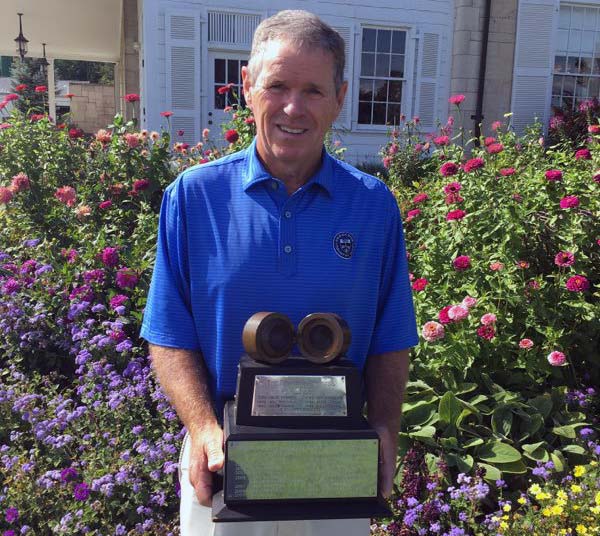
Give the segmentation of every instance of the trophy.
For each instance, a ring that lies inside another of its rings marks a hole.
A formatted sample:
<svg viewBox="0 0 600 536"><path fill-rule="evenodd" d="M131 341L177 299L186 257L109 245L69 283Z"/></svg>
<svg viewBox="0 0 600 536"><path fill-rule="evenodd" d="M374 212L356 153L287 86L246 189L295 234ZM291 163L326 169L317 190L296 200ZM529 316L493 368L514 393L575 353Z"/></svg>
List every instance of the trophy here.
<svg viewBox="0 0 600 536"><path fill-rule="evenodd" d="M350 329L342 318L332 313L313 313L302 319L297 330L285 315L272 312L258 312L247 321L242 336L246 354L240 359L235 400L226 403L224 411L224 447L223 488L213 496L213 521L219 522L382 517L392 515L382 497L378 495L379 437L362 416L362 389L361 374L356 365L343 356L351 343ZM295 343L302 356L290 356Z"/></svg>

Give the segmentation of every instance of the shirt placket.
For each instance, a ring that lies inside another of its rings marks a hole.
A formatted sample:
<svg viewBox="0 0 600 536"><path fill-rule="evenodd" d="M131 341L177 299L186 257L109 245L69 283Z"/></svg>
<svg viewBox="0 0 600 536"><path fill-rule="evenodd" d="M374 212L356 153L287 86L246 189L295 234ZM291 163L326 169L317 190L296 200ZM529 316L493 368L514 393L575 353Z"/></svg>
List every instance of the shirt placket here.
<svg viewBox="0 0 600 536"><path fill-rule="evenodd" d="M279 269L282 274L288 277L295 275L297 265L297 247L296 236L297 206L304 192L296 192L295 194L285 199L284 203L280 206L279 223Z"/></svg>

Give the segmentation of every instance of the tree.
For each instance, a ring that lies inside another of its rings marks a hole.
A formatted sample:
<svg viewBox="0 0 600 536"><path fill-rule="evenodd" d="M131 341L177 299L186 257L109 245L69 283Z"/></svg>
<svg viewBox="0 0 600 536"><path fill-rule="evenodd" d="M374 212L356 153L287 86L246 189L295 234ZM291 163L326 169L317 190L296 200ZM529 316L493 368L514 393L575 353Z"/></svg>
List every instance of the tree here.
<svg viewBox="0 0 600 536"><path fill-rule="evenodd" d="M108 63L84 61L64 60L55 60L56 79L67 80L88 81L92 83L96 83L110 85L114 83L114 69L113 64Z"/></svg>
<svg viewBox="0 0 600 536"><path fill-rule="evenodd" d="M14 103L21 112L26 113L32 109L40 111L46 111L47 97L46 92L39 93L34 91L36 86L47 86L47 79L45 74L42 70L43 59L38 59L26 58L23 60L17 58L12 64L11 71L11 77L13 80L13 89L16 93L16 87L20 85L26 85L25 89L18 92L22 97Z"/></svg>

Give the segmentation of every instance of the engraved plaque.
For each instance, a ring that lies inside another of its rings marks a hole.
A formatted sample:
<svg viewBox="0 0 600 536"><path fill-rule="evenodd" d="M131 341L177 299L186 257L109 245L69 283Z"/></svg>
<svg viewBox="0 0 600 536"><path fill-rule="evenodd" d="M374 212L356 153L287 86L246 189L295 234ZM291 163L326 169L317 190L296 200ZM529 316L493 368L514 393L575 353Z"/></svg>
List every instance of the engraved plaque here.
<svg viewBox="0 0 600 536"><path fill-rule="evenodd" d="M377 496L378 439L328 439L324 440L280 440L232 441L228 443L227 500L262 500L366 498Z"/></svg>
<svg viewBox="0 0 600 536"><path fill-rule="evenodd" d="M251 416L347 416L347 405L345 377L340 375L255 375Z"/></svg>

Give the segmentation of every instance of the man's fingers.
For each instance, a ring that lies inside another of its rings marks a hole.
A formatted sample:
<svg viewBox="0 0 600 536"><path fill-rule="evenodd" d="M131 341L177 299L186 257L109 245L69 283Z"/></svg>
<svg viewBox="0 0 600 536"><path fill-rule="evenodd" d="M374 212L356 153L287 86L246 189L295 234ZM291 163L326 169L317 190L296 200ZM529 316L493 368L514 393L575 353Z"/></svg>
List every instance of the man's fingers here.
<svg viewBox="0 0 600 536"><path fill-rule="evenodd" d="M198 470L196 473L196 480L192 484L195 490L199 503L204 506L211 506L212 502L212 485L213 477L212 472L205 470Z"/></svg>
<svg viewBox="0 0 600 536"><path fill-rule="evenodd" d="M224 455L222 445L222 440L218 439L212 439L205 443L205 452L207 460L207 466L210 471L215 471L219 470L223 467L224 459Z"/></svg>

